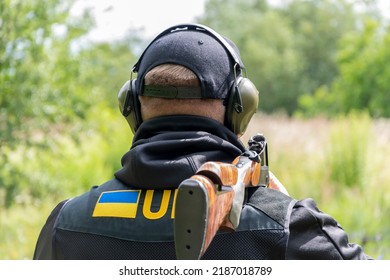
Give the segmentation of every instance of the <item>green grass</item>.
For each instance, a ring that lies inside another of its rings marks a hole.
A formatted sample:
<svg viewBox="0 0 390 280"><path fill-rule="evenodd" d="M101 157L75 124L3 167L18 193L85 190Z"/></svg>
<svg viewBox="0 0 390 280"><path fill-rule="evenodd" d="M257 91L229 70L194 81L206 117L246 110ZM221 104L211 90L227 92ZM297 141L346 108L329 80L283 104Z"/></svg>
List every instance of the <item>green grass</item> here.
<svg viewBox="0 0 390 280"><path fill-rule="evenodd" d="M52 208L54 207L53 202L47 201L48 202L41 205L15 205L9 209L1 209L0 218L0 229L1 227L0 236L0 259L8 259L12 260L19 259L32 259L35 246L39 232Z"/></svg>

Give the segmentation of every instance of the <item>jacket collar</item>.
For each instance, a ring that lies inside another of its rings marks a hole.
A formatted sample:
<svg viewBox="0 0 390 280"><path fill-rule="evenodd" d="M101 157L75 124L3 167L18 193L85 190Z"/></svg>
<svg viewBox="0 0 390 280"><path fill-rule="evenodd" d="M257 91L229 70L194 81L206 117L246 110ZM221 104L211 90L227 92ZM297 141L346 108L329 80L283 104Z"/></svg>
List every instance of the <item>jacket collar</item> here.
<svg viewBox="0 0 390 280"><path fill-rule="evenodd" d="M215 161L230 162L239 155L244 152L245 148L237 136L224 126L217 122L208 118L192 116L179 115L156 118L142 123L134 136L132 146L128 152L122 157L122 169L115 173L117 179L132 187L152 189L169 188L177 188L182 181L192 176L202 164L208 161Z"/></svg>

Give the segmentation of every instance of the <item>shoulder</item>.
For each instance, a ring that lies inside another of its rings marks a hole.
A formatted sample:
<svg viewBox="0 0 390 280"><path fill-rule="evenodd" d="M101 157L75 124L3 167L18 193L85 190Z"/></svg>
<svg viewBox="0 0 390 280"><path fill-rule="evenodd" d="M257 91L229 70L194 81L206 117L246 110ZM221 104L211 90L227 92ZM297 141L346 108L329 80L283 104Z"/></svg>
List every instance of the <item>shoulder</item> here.
<svg viewBox="0 0 390 280"><path fill-rule="evenodd" d="M284 221L290 214L296 202L296 200L291 197L280 192L275 190L262 187L258 187L254 192L248 194L248 200L247 204L252 206L257 209L263 212L273 219L280 221Z"/></svg>
<svg viewBox="0 0 390 280"><path fill-rule="evenodd" d="M314 200L310 198L306 198L297 202L294 206L291 216L290 227L290 238L287 257L293 259L371 259L363 251L361 246L349 242L348 235L341 226L334 218L318 209Z"/></svg>
<svg viewBox="0 0 390 280"><path fill-rule="evenodd" d="M257 188L248 188L247 193L247 199L242 210L240 221L239 230L269 229L272 228L276 230L280 230L284 232L287 227L288 229L288 224L292 209L296 201L292 198L278 191L262 187Z"/></svg>
<svg viewBox="0 0 390 280"><path fill-rule="evenodd" d="M53 235L53 231L58 217L61 210L68 200L64 200L57 205L52 211L48 218L47 218L46 222L40 232L36 245L33 257L33 259L53 259L55 255L55 251L53 247L53 243L52 241Z"/></svg>

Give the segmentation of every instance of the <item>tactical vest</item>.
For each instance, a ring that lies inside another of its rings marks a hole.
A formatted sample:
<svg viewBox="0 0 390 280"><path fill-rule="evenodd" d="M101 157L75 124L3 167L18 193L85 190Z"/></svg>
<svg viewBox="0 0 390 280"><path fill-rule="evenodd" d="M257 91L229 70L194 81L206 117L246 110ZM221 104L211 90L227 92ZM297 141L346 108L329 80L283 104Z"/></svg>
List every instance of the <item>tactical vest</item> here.
<svg viewBox="0 0 390 280"><path fill-rule="evenodd" d="M157 190L135 189L126 186L115 178L99 187L95 187L89 192L66 202L60 212L55 225L55 237L53 245L56 258L65 259L176 259L174 243L174 208L176 189ZM289 233L288 229L289 219L295 200L277 191L261 188L248 189L247 200L242 210L239 227L233 232L219 232L215 237L202 259L284 259L285 252Z"/></svg>

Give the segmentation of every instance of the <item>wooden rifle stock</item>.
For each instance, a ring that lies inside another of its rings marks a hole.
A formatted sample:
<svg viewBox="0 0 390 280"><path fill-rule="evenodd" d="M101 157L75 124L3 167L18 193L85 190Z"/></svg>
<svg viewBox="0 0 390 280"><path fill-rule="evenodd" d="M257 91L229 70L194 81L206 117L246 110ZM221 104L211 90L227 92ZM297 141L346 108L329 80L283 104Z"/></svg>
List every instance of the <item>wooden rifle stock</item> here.
<svg viewBox="0 0 390 280"><path fill-rule="evenodd" d="M240 155L231 163L215 162L211 161L204 163L192 177L183 181L179 186L175 206L175 216L174 227L176 255L177 259L200 259L206 251L218 230L222 229L229 230L234 230L238 225L240 215L243 202L244 193L246 187L257 186L263 186L267 187L269 182L267 148L264 136L258 134L249 140L249 150Z"/></svg>

